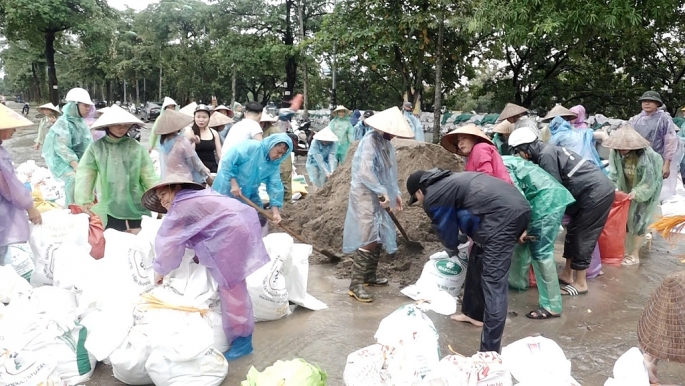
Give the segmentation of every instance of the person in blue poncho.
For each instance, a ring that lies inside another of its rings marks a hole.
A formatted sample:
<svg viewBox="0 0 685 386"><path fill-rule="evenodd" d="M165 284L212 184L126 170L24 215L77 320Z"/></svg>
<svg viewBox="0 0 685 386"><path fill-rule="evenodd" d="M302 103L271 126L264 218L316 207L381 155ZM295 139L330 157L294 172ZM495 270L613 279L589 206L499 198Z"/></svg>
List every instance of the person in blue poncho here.
<svg viewBox="0 0 685 386"><path fill-rule="evenodd" d="M586 129L578 128L574 129L570 123L560 116L556 116L550 123L549 128L551 135L549 143L553 145L566 148L570 150L604 170L601 160L595 146L595 141L593 129ZM601 135L602 131L596 134Z"/></svg>
<svg viewBox="0 0 685 386"><path fill-rule="evenodd" d="M63 109L63 114L51 128L45 140L42 151L43 156L49 169L55 177L61 179L65 185L65 205L74 204L75 177L79 162L88 147L93 141L90 130L85 121L84 117L94 114L94 105L87 91L81 88L74 88L67 93L66 98L67 103Z"/></svg>
<svg viewBox="0 0 685 386"><path fill-rule="evenodd" d="M221 160L222 165L212 187L216 192L238 199L245 197L257 205L262 205L262 201L259 195L259 185L265 182L273 217L277 224L281 219L279 208L283 207L284 189L280 174L280 164L290 155L293 146L292 141L286 133L279 133L269 136L262 141L246 140L232 147L226 155ZM266 219L261 219L263 227L266 223Z"/></svg>
<svg viewBox="0 0 685 386"><path fill-rule="evenodd" d="M414 139L420 142L425 142L424 136L424 132L422 124L418 118L413 114L413 106L411 102L405 102L403 106L404 111L404 115L408 121L415 135Z"/></svg>
<svg viewBox="0 0 685 386"><path fill-rule="evenodd" d="M353 127L360 121L360 117L362 116L361 112L359 110L355 109L350 118L350 122Z"/></svg>
<svg viewBox="0 0 685 386"><path fill-rule="evenodd" d="M311 182L318 188L322 187L327 180L336 168L336 149L338 139L332 131L327 127L315 134L309 149L307 157L306 168Z"/></svg>
<svg viewBox="0 0 685 386"><path fill-rule="evenodd" d="M361 118L354 127L354 140L357 141L361 140L364 135L373 129L367 125L366 126L365 120L375 114L372 110L368 110L364 112L362 119Z"/></svg>

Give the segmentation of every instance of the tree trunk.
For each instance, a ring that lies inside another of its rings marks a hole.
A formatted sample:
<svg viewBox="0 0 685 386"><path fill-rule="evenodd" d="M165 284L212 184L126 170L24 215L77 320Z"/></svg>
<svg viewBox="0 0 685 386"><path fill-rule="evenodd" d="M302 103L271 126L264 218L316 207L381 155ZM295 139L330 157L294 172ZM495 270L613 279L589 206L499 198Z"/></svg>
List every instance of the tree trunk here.
<svg viewBox="0 0 685 386"><path fill-rule="evenodd" d="M307 59L306 55L303 51L299 53L302 61L303 77L303 112L302 116L305 121L308 117L308 74ZM305 33L304 12L305 0L300 0L298 9L300 25L300 44L304 42Z"/></svg>
<svg viewBox="0 0 685 386"><path fill-rule="evenodd" d="M235 105L236 99L236 73L237 71L234 65L232 73L232 88L231 105L230 107L232 110Z"/></svg>
<svg viewBox="0 0 685 386"><path fill-rule="evenodd" d="M436 60L436 62L434 105L433 141L434 144L439 144L441 127L440 128L441 109L442 85L443 55L443 41L445 18L444 12L441 12L440 17L438 40L437 46L438 50Z"/></svg>
<svg viewBox="0 0 685 386"><path fill-rule="evenodd" d="M113 95L112 94L112 86L113 80L110 79L106 84L107 85L106 90L107 88L107 96L108 106L111 106L113 102L112 99Z"/></svg>
<svg viewBox="0 0 685 386"><path fill-rule="evenodd" d="M159 72L159 91L158 100L161 101L162 99L162 68L160 65Z"/></svg>
<svg viewBox="0 0 685 386"><path fill-rule="evenodd" d="M37 101L43 101L42 96L40 82L41 84L40 79L38 76L38 64L34 62L31 65L32 70L32 74L34 82L35 96Z"/></svg>
<svg viewBox="0 0 685 386"><path fill-rule="evenodd" d="M55 32L47 31L49 32L45 32L45 53L47 64L48 70L49 86L50 102L57 106L59 105L59 97L58 82L56 73L55 62L55 51L54 46L55 36Z"/></svg>
<svg viewBox="0 0 685 386"><path fill-rule="evenodd" d="M288 49L289 54L288 54L286 62L286 87L283 98L282 107L289 107L289 102L293 96L294 87L297 79L297 65L296 58L293 52L292 48L294 44L294 35L292 25L292 8L294 4L294 0L286 0L286 31L283 40Z"/></svg>
<svg viewBox="0 0 685 386"><path fill-rule="evenodd" d="M139 85L139 80L136 72L136 81L135 79L136 85L135 84L136 91L136 105L139 105L140 103Z"/></svg>

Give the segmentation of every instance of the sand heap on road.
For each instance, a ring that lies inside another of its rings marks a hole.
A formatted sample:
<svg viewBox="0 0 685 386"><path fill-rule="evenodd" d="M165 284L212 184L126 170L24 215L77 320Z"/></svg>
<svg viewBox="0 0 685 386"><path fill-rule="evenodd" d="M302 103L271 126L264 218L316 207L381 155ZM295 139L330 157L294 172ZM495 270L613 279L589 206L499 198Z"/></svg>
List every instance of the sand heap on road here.
<svg viewBox="0 0 685 386"><path fill-rule="evenodd" d="M357 147L356 143L351 146L347 159L333 174L324 187L296 204L289 210L284 211L284 222L290 225L296 231L301 232L305 238L320 248L342 254L342 237L348 202L351 177L351 162ZM421 207L414 205L397 214L398 219L412 239L421 242L424 246L424 251L405 247L401 234L397 232L399 250L393 255L389 256L383 253L379 267L379 273L402 285L409 285L418 279L425 263L431 254L444 249L433 232L428 218ZM435 167L462 172L464 164L461 158L456 157L438 145L408 140L394 139L393 144L396 149L396 157L398 165L399 186L405 202L410 199L406 190L406 180L413 171L422 169L427 170ZM337 277L349 278L351 263L344 261L337 265ZM313 263L326 263L328 259L315 253L311 258Z"/></svg>

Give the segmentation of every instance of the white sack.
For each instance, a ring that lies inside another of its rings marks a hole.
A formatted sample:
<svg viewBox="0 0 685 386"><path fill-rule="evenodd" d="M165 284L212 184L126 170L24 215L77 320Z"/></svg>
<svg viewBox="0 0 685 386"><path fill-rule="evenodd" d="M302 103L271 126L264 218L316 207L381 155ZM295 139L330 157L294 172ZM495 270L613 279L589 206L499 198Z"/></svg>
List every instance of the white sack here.
<svg viewBox="0 0 685 386"><path fill-rule="evenodd" d="M112 367L114 377L120 381L129 385L148 385L153 383L144 367L149 357L152 350L147 336L139 329L135 327L130 330L126 339L119 348L113 351L109 357Z"/></svg>
<svg viewBox="0 0 685 386"><path fill-rule="evenodd" d="M571 363L565 356L560 346L553 340L539 336L523 338L502 348L502 361L516 380L529 386L557 385L562 386L578 385L571 375Z"/></svg>
<svg viewBox="0 0 685 386"><path fill-rule="evenodd" d="M386 367L385 348L379 344L375 344L356 351L348 355L346 364L343 375L343 379L346 386L367 386L371 385L378 386L390 386L394 385L391 376Z"/></svg>
<svg viewBox="0 0 685 386"><path fill-rule="evenodd" d="M67 385L53 372L57 365L52 358L37 357L34 353L5 351L0 354L0 385L25 386L62 386Z"/></svg>
<svg viewBox="0 0 685 386"><path fill-rule="evenodd" d="M0 266L0 303L11 303L13 299L17 298L23 294L30 292L32 288L28 281L18 275L14 268L11 266Z"/></svg>
<svg viewBox="0 0 685 386"><path fill-rule="evenodd" d="M33 259L34 259L33 253L27 242L22 244L13 244L8 246L4 260L0 265L10 265L17 273L17 274L28 281L31 277L34 267Z"/></svg>
<svg viewBox="0 0 685 386"><path fill-rule="evenodd" d="M200 357L189 361L179 362L172 361L165 357L161 352L154 350L146 363L145 367L150 377L156 386L184 386L189 385L220 386L228 373L228 363L223 354L215 349L210 348Z"/></svg>
<svg viewBox="0 0 685 386"><path fill-rule="evenodd" d="M283 268L283 273L285 278L289 301L298 305L315 311L329 308L326 304L307 293L309 263L309 258L312 253L312 246L307 244L293 244L290 254Z"/></svg>
<svg viewBox="0 0 685 386"><path fill-rule="evenodd" d="M246 278L246 282L248 290L253 306L253 311L255 322L277 320L289 315L290 311L285 279L282 272L283 261L281 257L274 259L254 272Z"/></svg>
<svg viewBox="0 0 685 386"><path fill-rule="evenodd" d="M512 386L511 374L503 363L499 355L495 352L480 352L470 357L465 357L458 355L449 355L442 359L437 367L420 382L417 386L460 386L464 385L475 386Z"/></svg>
<svg viewBox="0 0 685 386"><path fill-rule="evenodd" d="M425 312L430 310L442 315L452 315L456 313L457 305L456 298L445 291L434 286L420 287L417 285L410 285L399 291L403 294L417 301L416 307Z"/></svg>
<svg viewBox="0 0 685 386"><path fill-rule="evenodd" d="M650 385L648 372L644 364L644 360L642 352L637 347L633 347L616 360L613 370L613 378L609 378L603 386L648 386Z"/></svg>
<svg viewBox="0 0 685 386"><path fill-rule="evenodd" d="M420 287L425 288L436 287L447 292L454 297L458 297L462 286L466 278L466 271L468 263L468 249L471 243L467 243L459 246L458 255L449 257L446 251L436 253L431 256L424 266L422 273L416 284Z"/></svg>

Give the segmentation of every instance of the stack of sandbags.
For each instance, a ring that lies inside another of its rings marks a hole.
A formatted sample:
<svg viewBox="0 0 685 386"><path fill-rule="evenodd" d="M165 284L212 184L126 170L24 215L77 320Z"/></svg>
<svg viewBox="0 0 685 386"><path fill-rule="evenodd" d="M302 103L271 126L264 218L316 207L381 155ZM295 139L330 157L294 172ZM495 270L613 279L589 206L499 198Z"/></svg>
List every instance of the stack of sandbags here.
<svg viewBox="0 0 685 386"><path fill-rule="evenodd" d="M47 201L54 201L63 207L65 195L64 190L64 184L61 180L55 179L51 172L47 168L39 167L34 160L29 160L16 167L16 174L19 180L24 183L29 185L33 189L39 188L43 199Z"/></svg>
<svg viewBox="0 0 685 386"><path fill-rule="evenodd" d="M502 359L505 366L511 371L511 375L523 386L542 386L547 385L570 386L580 386L571 375L571 362L566 358L562 349L555 341L543 337L542 336L524 338L507 346L502 349Z"/></svg>

